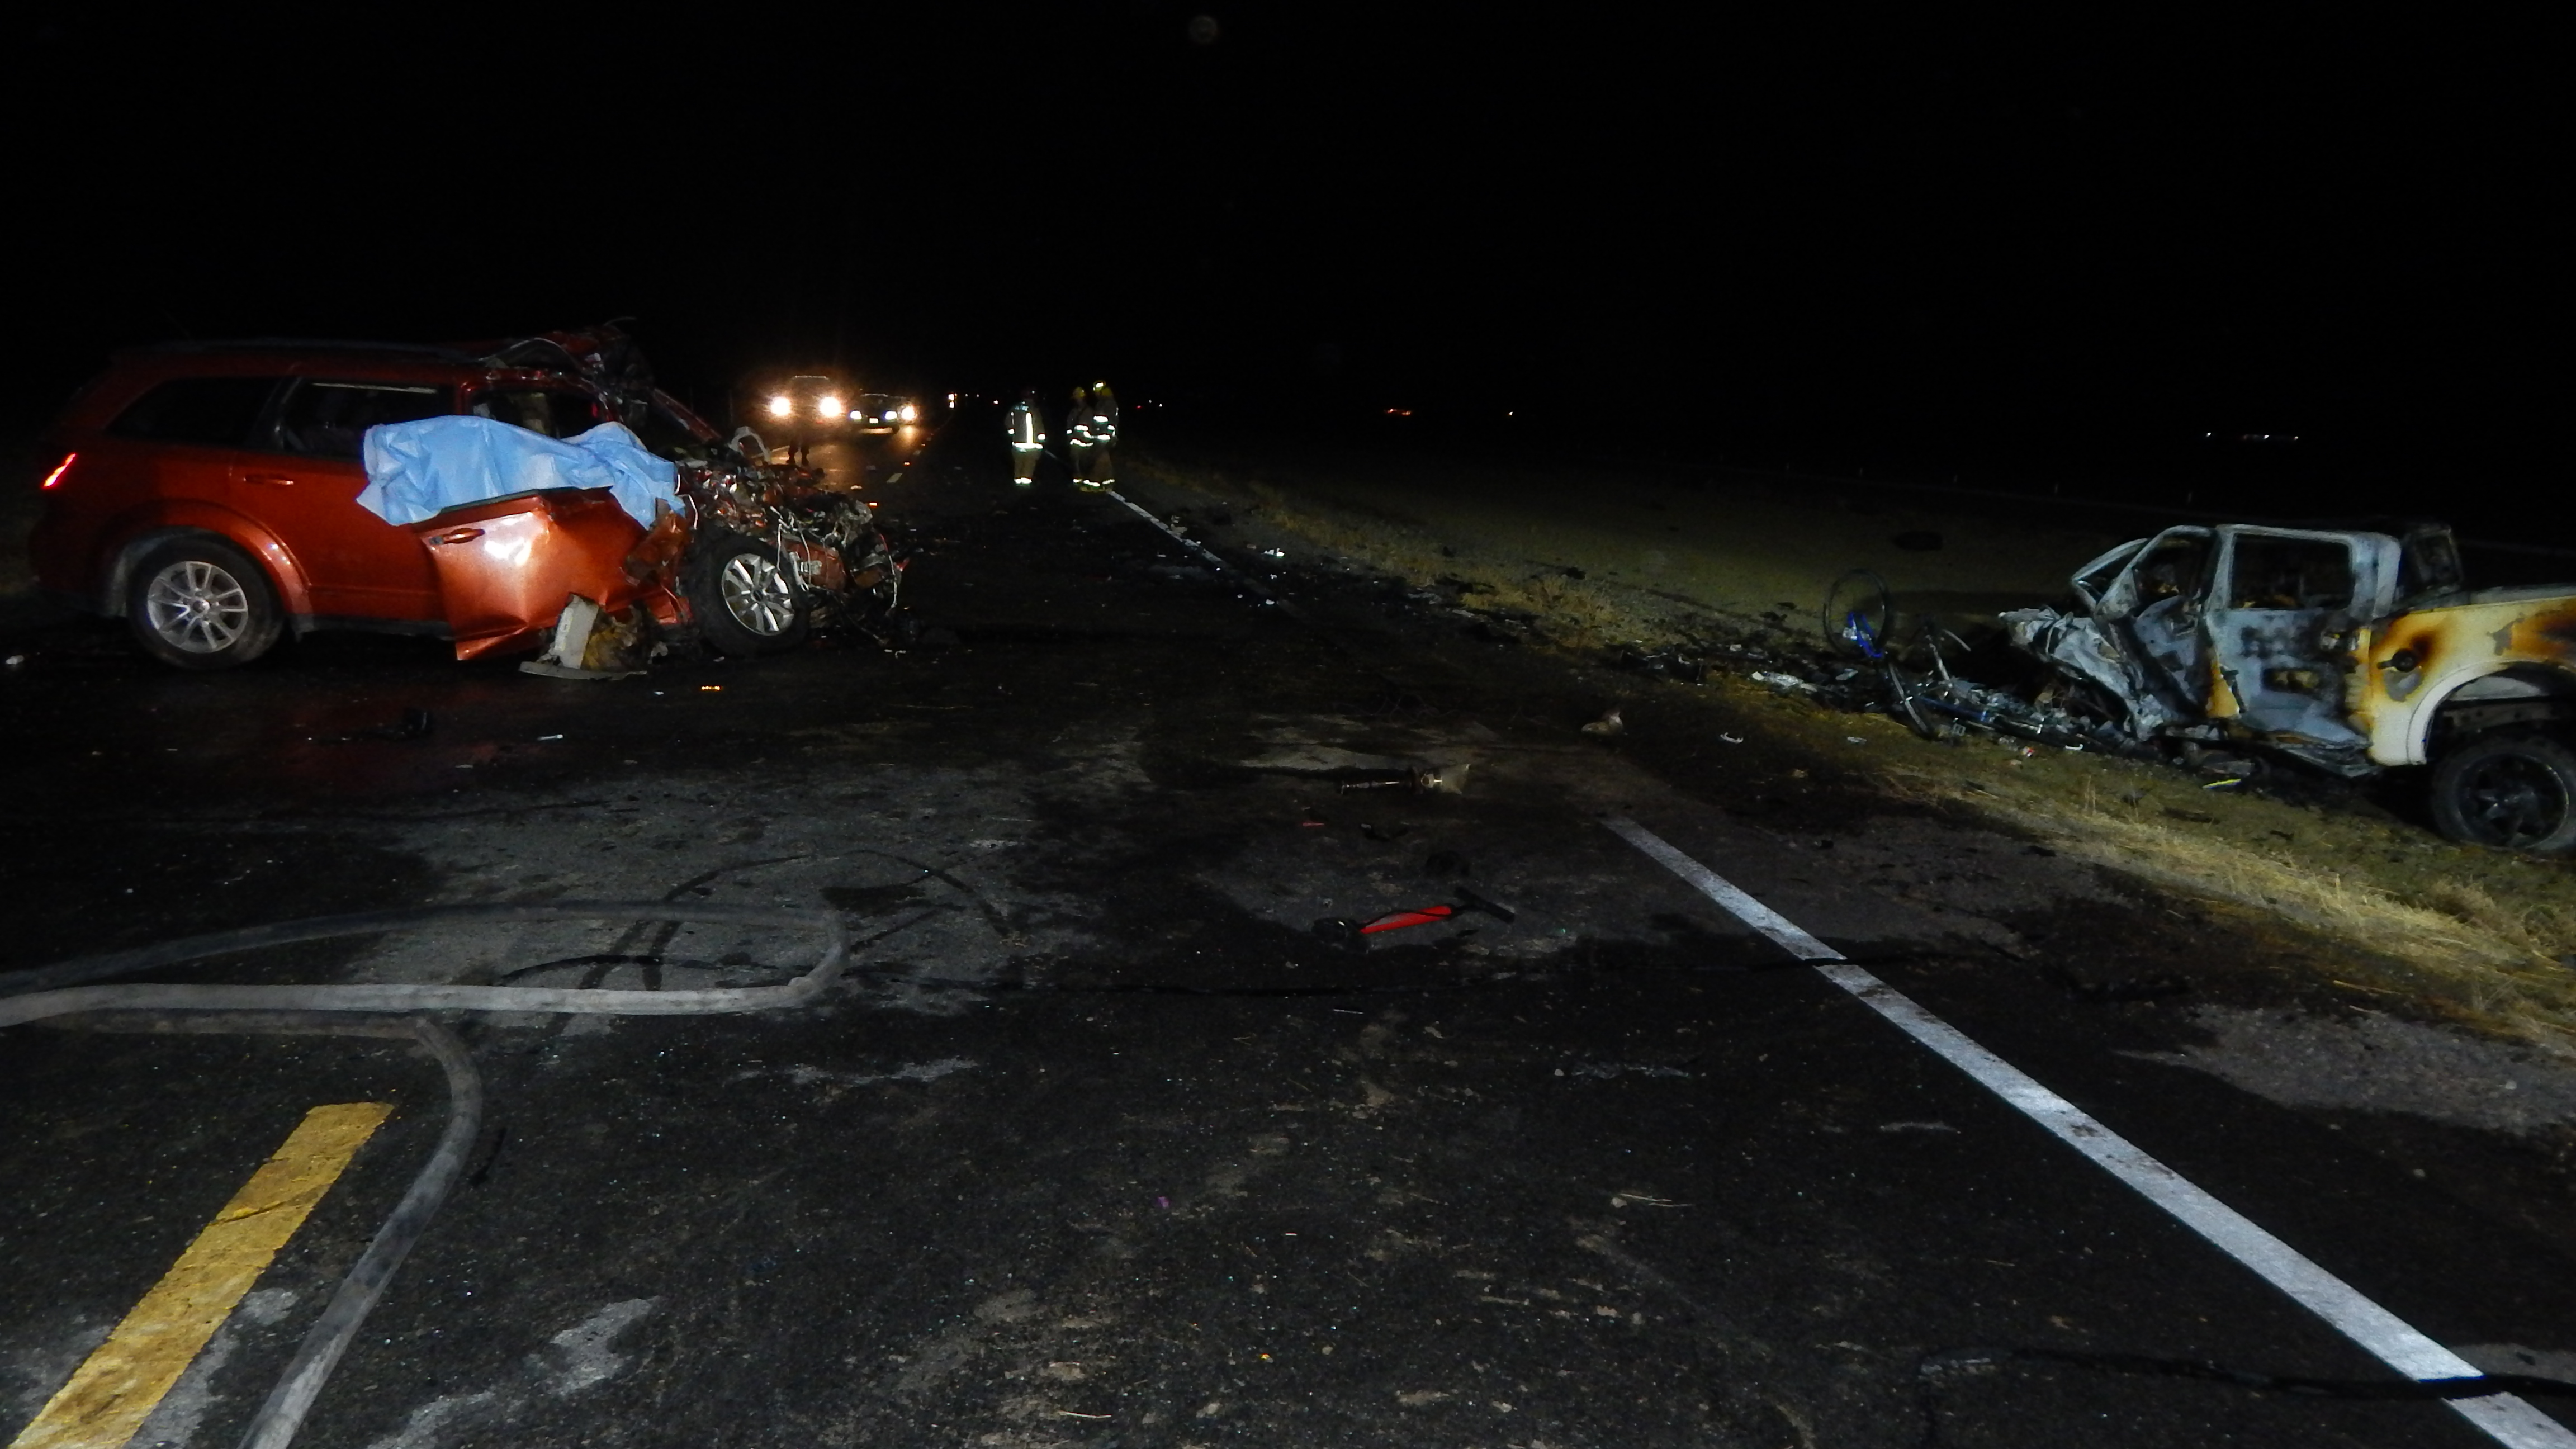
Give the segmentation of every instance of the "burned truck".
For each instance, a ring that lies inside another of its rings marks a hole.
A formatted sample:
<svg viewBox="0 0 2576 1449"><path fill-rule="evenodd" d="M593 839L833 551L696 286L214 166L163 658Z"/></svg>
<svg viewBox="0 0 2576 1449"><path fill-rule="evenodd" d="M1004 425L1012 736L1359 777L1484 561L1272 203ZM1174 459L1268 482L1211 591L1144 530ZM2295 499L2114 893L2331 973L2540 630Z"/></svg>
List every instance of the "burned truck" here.
<svg viewBox="0 0 2576 1449"><path fill-rule="evenodd" d="M2551 855L2576 846L2576 585L2474 590L2466 586L2457 546L2448 528L2417 524L2393 532L2226 525L2176 527L2105 553L2074 574L2070 607L2014 610L2000 616L2013 643L2066 678L2069 696L2137 742L2263 749L2351 778L2429 767L2430 813L2446 836L2493 847Z"/></svg>

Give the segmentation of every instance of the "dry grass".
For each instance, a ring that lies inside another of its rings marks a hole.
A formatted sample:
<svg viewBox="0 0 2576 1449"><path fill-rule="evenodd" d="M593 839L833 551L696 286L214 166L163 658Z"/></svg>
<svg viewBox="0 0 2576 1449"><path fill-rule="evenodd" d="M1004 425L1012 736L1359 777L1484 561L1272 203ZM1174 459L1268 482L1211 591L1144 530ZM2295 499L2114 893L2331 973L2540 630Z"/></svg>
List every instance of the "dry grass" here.
<svg viewBox="0 0 2576 1449"><path fill-rule="evenodd" d="M1558 645L1582 651L1673 637L1675 632L1723 626L1718 613L1614 582L1569 577L1562 568L1540 566L1445 534L1421 518L1392 507L1348 500L1322 501L1272 482L1235 476L1213 469L1184 469L1150 458L1128 469L1146 480L1210 497L1255 514L1269 527L1303 540L1308 546L1353 560L1424 589L1447 577L1478 585L1475 607L1537 616Z"/></svg>
<svg viewBox="0 0 2576 1449"><path fill-rule="evenodd" d="M2228 801L2205 822L2175 820L2149 796L2106 789L2103 776L2124 773L2095 760L2050 761L2041 769L1962 777L1898 767L1885 773L1893 794L1960 806L2019 827L2062 852L2169 889L2255 911L2365 950L2339 968L2363 987L2413 997L2453 1017L2566 1054L2576 1056L2576 977L2557 958L2576 943L2576 905L2561 867L2500 859L2406 836L2372 821L2327 819L2279 802L2252 797ZM2497 874L2527 876L2507 884ZM2297 821L2295 833L2274 821Z"/></svg>
<svg viewBox="0 0 2576 1449"><path fill-rule="evenodd" d="M2400 1000L2490 1031L2576 1056L2576 975L2563 960L2576 949L2576 875L2565 864L2468 849L2364 808L2329 810L2256 795L2214 792L2173 768L2083 754L1924 743L1887 719L1843 714L1727 676L1697 695L1786 745L1851 768L1844 735L1867 736L1875 781L1893 797L1995 820L2104 868L2247 915L2249 928L2281 923L2342 946L2333 980L2381 1006ZM1425 586L1446 575L1483 585L1475 604L1536 614L1557 645L1579 652L1692 632L1759 631L1762 620L1673 600L1669 592L1541 569L1493 540L1435 527L1394 499L1375 497L1362 506L1309 490L1158 463L1146 477L1223 502L1308 545Z"/></svg>

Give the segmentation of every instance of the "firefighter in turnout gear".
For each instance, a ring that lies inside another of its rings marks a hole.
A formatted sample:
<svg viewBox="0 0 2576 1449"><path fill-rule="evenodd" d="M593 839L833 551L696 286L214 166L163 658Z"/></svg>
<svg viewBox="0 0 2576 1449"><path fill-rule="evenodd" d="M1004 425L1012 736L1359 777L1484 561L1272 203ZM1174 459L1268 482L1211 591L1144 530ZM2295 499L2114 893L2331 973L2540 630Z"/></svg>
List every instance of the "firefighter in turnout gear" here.
<svg viewBox="0 0 2576 1449"><path fill-rule="evenodd" d="M1026 389L1018 402L1010 409L1007 420L1014 482L1021 487L1033 485L1048 436L1045 430L1041 404L1035 389Z"/></svg>
<svg viewBox="0 0 2576 1449"><path fill-rule="evenodd" d="M1119 406L1107 382L1100 380L1087 389L1076 387L1067 423L1067 436L1075 481L1088 488L1108 488L1115 483L1114 454L1117 437Z"/></svg>

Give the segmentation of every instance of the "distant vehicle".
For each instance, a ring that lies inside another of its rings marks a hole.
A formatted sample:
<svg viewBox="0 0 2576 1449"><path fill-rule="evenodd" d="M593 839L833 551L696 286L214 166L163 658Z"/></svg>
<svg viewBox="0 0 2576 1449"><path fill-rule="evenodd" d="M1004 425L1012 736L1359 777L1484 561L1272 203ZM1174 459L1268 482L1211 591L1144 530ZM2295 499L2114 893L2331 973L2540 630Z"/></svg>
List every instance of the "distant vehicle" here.
<svg viewBox="0 0 2576 1449"><path fill-rule="evenodd" d="M920 418L920 410L916 401L908 397L878 393L861 394L850 416L852 423L864 434L891 434L902 428L917 425Z"/></svg>
<svg viewBox="0 0 2576 1449"><path fill-rule="evenodd" d="M810 441L845 435L853 426L852 409L857 405L858 391L848 378L825 372L755 375L738 392L735 408L738 423L755 429L767 442L778 443L791 439Z"/></svg>
<svg viewBox="0 0 2576 1449"><path fill-rule="evenodd" d="M2446 836L2499 848L2560 855L2576 850L2576 585L2469 590L2448 528L2425 524L2398 534L2223 525L2177 527L2110 551L2074 574L2075 608L2013 610L2001 616L2015 645L2051 665L2133 739L2250 743L2352 777L2429 764L2431 815Z"/></svg>

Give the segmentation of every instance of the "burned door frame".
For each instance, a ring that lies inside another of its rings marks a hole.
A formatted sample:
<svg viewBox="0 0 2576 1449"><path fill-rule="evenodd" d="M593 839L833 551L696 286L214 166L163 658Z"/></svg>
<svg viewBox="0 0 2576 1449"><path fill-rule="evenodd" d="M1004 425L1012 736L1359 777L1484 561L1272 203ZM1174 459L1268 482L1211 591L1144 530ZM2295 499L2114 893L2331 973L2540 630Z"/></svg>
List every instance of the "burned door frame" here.
<svg viewBox="0 0 2576 1449"><path fill-rule="evenodd" d="M2233 525L2219 529L2221 545L2200 619L2208 650L2208 713L2284 750L2345 773L2368 773L2369 734L2356 723L2356 651L2364 626L2385 612L2401 563L2396 540L2372 534ZM2343 560L2341 587L2323 586L2302 568L2292 575L2262 553L2284 545L2335 551Z"/></svg>
<svg viewBox="0 0 2576 1449"><path fill-rule="evenodd" d="M2206 639L2200 632L2201 615L2220 551L2219 530L2206 525L2177 525L2144 540L2101 594L2095 615L2117 633L2120 647L2128 655L2135 688L2154 696L2170 719L2178 721L2200 720L2209 713ZM2145 575L2160 565L2160 555L2181 544L2193 544L2198 555L2187 577L2174 576L2166 586L2152 586Z"/></svg>

